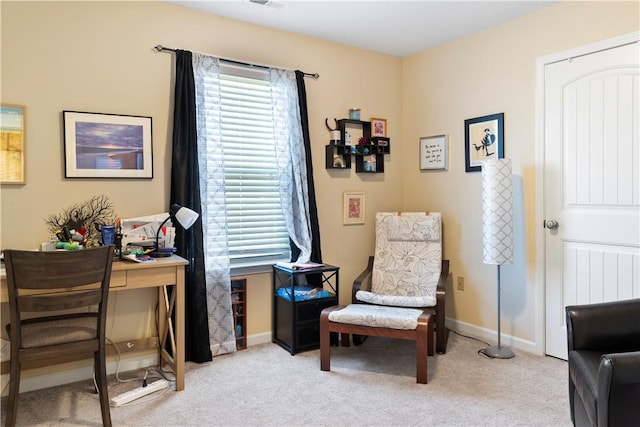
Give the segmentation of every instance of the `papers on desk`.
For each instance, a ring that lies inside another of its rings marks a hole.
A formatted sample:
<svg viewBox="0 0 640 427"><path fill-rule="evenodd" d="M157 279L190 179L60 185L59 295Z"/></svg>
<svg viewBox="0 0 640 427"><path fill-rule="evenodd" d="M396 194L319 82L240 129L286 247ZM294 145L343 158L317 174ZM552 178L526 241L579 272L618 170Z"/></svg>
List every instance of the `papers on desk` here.
<svg viewBox="0 0 640 427"><path fill-rule="evenodd" d="M291 270L303 270L315 268L320 267L325 265L321 263L308 262L306 263L290 262L279 262L275 265Z"/></svg>
<svg viewBox="0 0 640 427"><path fill-rule="evenodd" d="M140 263L156 262L156 258L154 258L148 255L138 256L134 253L124 256L124 259Z"/></svg>
<svg viewBox="0 0 640 427"><path fill-rule="evenodd" d="M122 234L123 234L122 243L123 248L130 244L133 245L146 246L155 244L156 235L159 227L169 216L169 213L161 213L161 214L125 219L121 220ZM171 219L163 225L159 238L159 247L173 248L175 239L175 229L172 225Z"/></svg>

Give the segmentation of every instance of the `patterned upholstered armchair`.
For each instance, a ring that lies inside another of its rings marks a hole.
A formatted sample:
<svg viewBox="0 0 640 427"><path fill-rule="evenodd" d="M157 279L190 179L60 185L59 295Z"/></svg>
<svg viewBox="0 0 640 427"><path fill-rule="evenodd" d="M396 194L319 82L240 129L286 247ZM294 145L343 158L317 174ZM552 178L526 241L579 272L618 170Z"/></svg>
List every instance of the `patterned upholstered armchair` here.
<svg viewBox="0 0 640 427"><path fill-rule="evenodd" d="M376 239L374 256L369 258L368 266L354 281L352 289L352 303L372 304L397 307L418 308L431 312L435 319L436 341L436 352L446 353L447 332L445 324L445 289L449 274L449 260L442 260L442 230L440 213L434 212L429 213L421 212L391 213L381 212L376 214ZM362 338L354 335L354 343L359 344Z"/></svg>

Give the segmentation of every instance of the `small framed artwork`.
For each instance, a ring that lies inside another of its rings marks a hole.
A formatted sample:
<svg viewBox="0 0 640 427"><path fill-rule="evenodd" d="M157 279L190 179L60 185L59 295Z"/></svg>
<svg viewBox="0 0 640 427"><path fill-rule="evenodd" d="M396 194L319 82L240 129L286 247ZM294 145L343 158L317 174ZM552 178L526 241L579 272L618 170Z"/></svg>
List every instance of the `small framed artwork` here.
<svg viewBox="0 0 640 427"><path fill-rule="evenodd" d="M65 178L115 178L144 179L153 178L152 133L152 117L68 111L63 111L65 162Z"/></svg>
<svg viewBox="0 0 640 427"><path fill-rule="evenodd" d="M1 104L0 110L0 184L25 184L25 141L26 143L25 133L26 107L21 105Z"/></svg>
<svg viewBox="0 0 640 427"><path fill-rule="evenodd" d="M343 199L343 225L364 224L365 206L365 194L362 192L345 192Z"/></svg>
<svg viewBox="0 0 640 427"><path fill-rule="evenodd" d="M495 158L504 158L504 113L500 113L491 115L465 120L465 152L466 172L473 172L481 170L482 161Z"/></svg>
<svg viewBox="0 0 640 427"><path fill-rule="evenodd" d="M420 139L420 170L447 169L447 142L448 140L447 135L436 135L438 136L422 137Z"/></svg>
<svg viewBox="0 0 640 427"><path fill-rule="evenodd" d="M372 117L370 120L371 126L371 137L387 137L387 123L386 119Z"/></svg>

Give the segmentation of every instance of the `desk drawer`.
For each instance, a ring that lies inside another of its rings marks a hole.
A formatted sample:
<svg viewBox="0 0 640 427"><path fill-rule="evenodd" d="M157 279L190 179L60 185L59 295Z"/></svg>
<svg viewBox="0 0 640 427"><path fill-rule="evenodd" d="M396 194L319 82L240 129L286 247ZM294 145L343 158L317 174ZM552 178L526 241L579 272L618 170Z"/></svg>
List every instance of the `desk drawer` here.
<svg viewBox="0 0 640 427"><path fill-rule="evenodd" d="M126 280L126 286L130 288L157 287L161 285L173 285L177 283L176 272L176 267L163 267L161 268L131 270L127 271Z"/></svg>
<svg viewBox="0 0 640 427"><path fill-rule="evenodd" d="M127 272L125 271L112 271L111 276L110 284L110 288L121 287L123 287L127 285Z"/></svg>

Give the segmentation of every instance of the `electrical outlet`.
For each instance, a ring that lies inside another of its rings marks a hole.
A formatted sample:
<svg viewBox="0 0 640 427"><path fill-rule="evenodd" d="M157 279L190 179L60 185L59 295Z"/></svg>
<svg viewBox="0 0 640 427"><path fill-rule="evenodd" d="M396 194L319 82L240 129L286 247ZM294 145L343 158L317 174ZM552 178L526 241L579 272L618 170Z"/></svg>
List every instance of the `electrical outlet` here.
<svg viewBox="0 0 640 427"><path fill-rule="evenodd" d="M457 289L461 291L464 291L464 277L460 276L457 276Z"/></svg>

